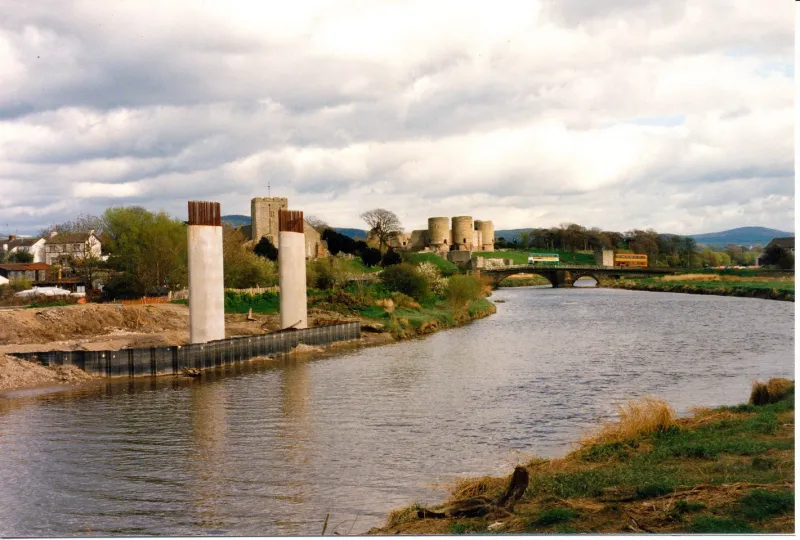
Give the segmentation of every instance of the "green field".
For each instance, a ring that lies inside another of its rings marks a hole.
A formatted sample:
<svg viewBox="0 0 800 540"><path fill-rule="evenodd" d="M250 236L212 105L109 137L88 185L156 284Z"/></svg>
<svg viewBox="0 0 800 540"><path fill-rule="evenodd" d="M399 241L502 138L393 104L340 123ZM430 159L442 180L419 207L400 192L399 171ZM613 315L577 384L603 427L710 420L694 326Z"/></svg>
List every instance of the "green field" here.
<svg viewBox="0 0 800 540"><path fill-rule="evenodd" d="M532 254L558 254L561 263L568 263L586 265L591 265L596 264L593 253L583 252L563 252L532 248L525 250L500 250L492 252L474 252L473 257L481 256L487 258L501 258L514 260L514 264L527 264L528 257Z"/></svg>
<svg viewBox="0 0 800 540"><path fill-rule="evenodd" d="M431 253L408 253L404 255L404 259L413 264L417 264L423 262L429 262L435 265L443 275L448 276L456 273L458 269L456 265L438 255Z"/></svg>

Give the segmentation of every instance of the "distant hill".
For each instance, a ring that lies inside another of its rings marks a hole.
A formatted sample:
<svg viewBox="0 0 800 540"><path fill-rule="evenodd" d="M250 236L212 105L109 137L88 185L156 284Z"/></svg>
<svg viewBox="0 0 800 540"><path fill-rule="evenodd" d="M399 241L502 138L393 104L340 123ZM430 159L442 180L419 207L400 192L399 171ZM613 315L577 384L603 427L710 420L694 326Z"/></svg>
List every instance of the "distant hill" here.
<svg viewBox="0 0 800 540"><path fill-rule="evenodd" d="M748 245L760 245L764 246L775 237L793 237L795 233L762 227L741 227L724 231L709 233L690 235L699 244L711 246L723 246L727 244Z"/></svg>
<svg viewBox="0 0 800 540"><path fill-rule="evenodd" d="M756 227L742 227L718 232L690 235L699 245L718 246L723 246L727 244L748 245L765 245L774 238L794 236L793 232L782 231L768 228L754 226ZM495 238L503 238L508 241L518 238L520 233L532 231L532 228L521 228L517 229L495 230ZM235 227L250 225L251 220L250 216L242 215L227 215L222 217L223 222ZM333 227L338 232L357 240L365 240L367 236L367 231L361 229Z"/></svg>
<svg viewBox="0 0 800 540"><path fill-rule="evenodd" d="M225 215L221 217L222 222L229 225L233 227L237 227L250 225L251 221L251 217L244 215Z"/></svg>
<svg viewBox="0 0 800 540"><path fill-rule="evenodd" d="M524 232L528 232L534 230L531 228L520 228L522 229L499 230L495 230L495 238L504 238L506 242L511 242L514 238L518 238L520 233Z"/></svg>
<svg viewBox="0 0 800 540"><path fill-rule="evenodd" d="M366 240L367 236L367 231L359 229L351 228L342 228L334 227L334 230L338 232L343 235L348 236L356 240Z"/></svg>
<svg viewBox="0 0 800 540"><path fill-rule="evenodd" d="M251 224L251 217L246 215L224 215L221 219L224 224L227 224L233 227L248 226ZM353 228L343 228L333 227L338 232L357 240L366 240L367 236L367 231Z"/></svg>

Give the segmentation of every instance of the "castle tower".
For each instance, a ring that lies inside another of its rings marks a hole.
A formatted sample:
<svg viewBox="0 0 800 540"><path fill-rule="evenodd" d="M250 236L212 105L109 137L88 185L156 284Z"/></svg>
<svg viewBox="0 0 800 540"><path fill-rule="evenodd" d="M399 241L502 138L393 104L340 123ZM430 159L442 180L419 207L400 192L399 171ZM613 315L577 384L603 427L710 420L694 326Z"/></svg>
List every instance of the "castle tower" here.
<svg viewBox="0 0 800 540"><path fill-rule="evenodd" d="M431 246L437 249L449 250L451 243L449 227L449 218L445 217L432 217L428 219L428 240Z"/></svg>
<svg viewBox="0 0 800 540"><path fill-rule="evenodd" d="M481 242L482 246L480 248L481 251L494 251L494 227L492 221L484 220L475 220L474 225L476 230L481 231Z"/></svg>
<svg viewBox="0 0 800 540"><path fill-rule="evenodd" d="M279 210L288 210L288 199L279 197L258 197L251 200L251 239L257 242L263 237L266 236L276 248L279 248Z"/></svg>
<svg viewBox="0 0 800 540"><path fill-rule="evenodd" d="M458 251L472 251L473 231L473 221L471 216L457 216L452 218L452 241Z"/></svg>

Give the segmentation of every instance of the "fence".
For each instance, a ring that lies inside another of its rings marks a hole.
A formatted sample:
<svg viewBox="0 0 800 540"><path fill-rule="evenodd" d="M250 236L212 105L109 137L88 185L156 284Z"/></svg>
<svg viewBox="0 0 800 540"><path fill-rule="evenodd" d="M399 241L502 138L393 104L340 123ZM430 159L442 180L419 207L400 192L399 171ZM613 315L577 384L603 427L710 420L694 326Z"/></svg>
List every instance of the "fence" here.
<svg viewBox="0 0 800 540"><path fill-rule="evenodd" d="M138 299L126 300L122 300L118 302L124 305L141 305L154 304L167 303L172 299L168 296L163 296L159 297L143 297Z"/></svg>
<svg viewBox="0 0 800 540"><path fill-rule="evenodd" d="M149 376L177 374L184 369L202 369L231 364L270 354L288 353L300 343L311 345L325 345L336 342L361 338L361 322L349 322L298 330L286 330L269 334L231 338L203 343L177 346L130 349L111 351L56 351L21 353L6 353L17 357L37 362L44 366L63 365L74 365L92 375L109 377L120 376Z"/></svg>

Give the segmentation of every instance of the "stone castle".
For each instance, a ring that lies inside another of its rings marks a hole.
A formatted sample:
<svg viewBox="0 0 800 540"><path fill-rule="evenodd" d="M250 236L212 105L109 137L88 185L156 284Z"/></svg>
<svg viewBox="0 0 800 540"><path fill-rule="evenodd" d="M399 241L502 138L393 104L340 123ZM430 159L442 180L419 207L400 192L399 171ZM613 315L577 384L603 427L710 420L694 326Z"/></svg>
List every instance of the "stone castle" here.
<svg viewBox="0 0 800 540"><path fill-rule="evenodd" d="M433 252L454 261L468 260L471 251L494 252L494 228L492 220L475 220L470 216L450 217L432 217L428 219L428 228L407 233L398 233L391 238L389 246L399 251ZM266 236L276 248L280 249L278 230L278 210L288 210L288 197L258 197L251 200L251 214L250 239L256 242ZM328 252L319 232L304 221L304 229L307 259L314 259L327 256Z"/></svg>
<svg viewBox="0 0 800 540"><path fill-rule="evenodd" d="M434 252L450 259L464 259L463 255L457 255L456 252L489 251L494 251L494 226L492 221L484 220L475 220L470 216L456 216L451 219L447 217L434 217L428 218L428 229L415 230L410 233L397 233L390 242L390 246L397 250Z"/></svg>

